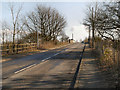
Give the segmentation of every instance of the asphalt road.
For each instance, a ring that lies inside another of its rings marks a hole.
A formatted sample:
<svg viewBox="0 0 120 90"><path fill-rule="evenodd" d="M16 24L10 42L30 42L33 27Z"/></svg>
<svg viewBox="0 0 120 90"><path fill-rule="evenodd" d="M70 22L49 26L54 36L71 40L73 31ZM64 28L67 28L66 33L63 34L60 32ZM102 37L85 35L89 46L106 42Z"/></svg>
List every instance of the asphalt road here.
<svg viewBox="0 0 120 90"><path fill-rule="evenodd" d="M79 61L80 55L83 49L84 45L84 44L79 43L75 43L75 44L70 45L60 48L44 52L36 54L23 57L22 57L18 59L7 61L2 63L2 76L3 88L69 88L73 78Z"/></svg>

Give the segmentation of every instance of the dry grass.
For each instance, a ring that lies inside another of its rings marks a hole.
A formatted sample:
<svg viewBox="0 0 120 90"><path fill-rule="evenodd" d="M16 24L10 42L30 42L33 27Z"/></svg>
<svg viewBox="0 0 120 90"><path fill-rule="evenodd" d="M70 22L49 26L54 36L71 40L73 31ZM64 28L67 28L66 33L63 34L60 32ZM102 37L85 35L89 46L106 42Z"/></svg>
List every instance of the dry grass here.
<svg viewBox="0 0 120 90"><path fill-rule="evenodd" d="M40 49L49 49L54 48L68 44L68 42L56 42L58 43L54 42L50 41L52 42L44 42L44 43L40 45Z"/></svg>
<svg viewBox="0 0 120 90"><path fill-rule="evenodd" d="M99 67L104 73L109 74L107 78L105 79L111 82L111 84L115 85L116 87L118 84L118 52L111 47L99 46L102 44L96 44L97 49L96 47L93 51L94 55L98 58L99 62Z"/></svg>

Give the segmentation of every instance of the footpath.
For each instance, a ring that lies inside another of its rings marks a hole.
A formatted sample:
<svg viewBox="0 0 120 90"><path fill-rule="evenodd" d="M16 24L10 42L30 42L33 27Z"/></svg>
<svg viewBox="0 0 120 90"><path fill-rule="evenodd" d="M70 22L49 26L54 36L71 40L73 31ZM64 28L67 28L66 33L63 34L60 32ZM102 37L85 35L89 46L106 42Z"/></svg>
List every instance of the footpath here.
<svg viewBox="0 0 120 90"><path fill-rule="evenodd" d="M86 45L85 52L84 50L83 56L80 67L79 72L77 76L76 83L74 87L75 88L114 88L113 86L109 86L109 83L106 81L106 77L99 68L98 63L97 65L98 61L94 56L92 52L92 49L87 46L89 45Z"/></svg>

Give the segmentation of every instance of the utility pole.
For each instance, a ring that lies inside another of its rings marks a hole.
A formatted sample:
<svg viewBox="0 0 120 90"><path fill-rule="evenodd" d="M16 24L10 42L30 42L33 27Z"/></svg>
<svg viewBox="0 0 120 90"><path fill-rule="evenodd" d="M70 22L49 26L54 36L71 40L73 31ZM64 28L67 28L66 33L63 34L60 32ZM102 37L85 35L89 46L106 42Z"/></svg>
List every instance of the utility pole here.
<svg viewBox="0 0 120 90"><path fill-rule="evenodd" d="M118 58L117 62L118 74L118 82L120 80L119 76L120 78L120 67L119 69L120 65L120 60L119 62L120 58L119 60L120 56L120 51L118 49ZM118 9L119 11L118 12L118 16L120 20L120 0L118 3ZM117 45L117 50L120 46L118 45ZM119 82L117 86L118 86L119 88L120 84ZM119 41L120 39L118 39L118 43ZM120 21L119 22L120 24Z"/></svg>
<svg viewBox="0 0 120 90"><path fill-rule="evenodd" d="M38 31L36 22L35 20L35 24L36 34L36 38L37 48L39 48L39 44L38 37Z"/></svg>
<svg viewBox="0 0 120 90"><path fill-rule="evenodd" d="M38 34L38 30L37 32L37 48L39 47L39 43Z"/></svg>
<svg viewBox="0 0 120 90"><path fill-rule="evenodd" d="M39 46L38 35L38 31L36 27L36 37L37 49Z"/></svg>
<svg viewBox="0 0 120 90"><path fill-rule="evenodd" d="M94 21L93 10L93 6L92 9L92 48L94 48L94 28L95 30L94 25Z"/></svg>
<svg viewBox="0 0 120 90"><path fill-rule="evenodd" d="M90 24L89 26L89 36L88 40L89 46L90 48Z"/></svg>
<svg viewBox="0 0 120 90"><path fill-rule="evenodd" d="M73 32L72 34L72 41L73 39Z"/></svg>

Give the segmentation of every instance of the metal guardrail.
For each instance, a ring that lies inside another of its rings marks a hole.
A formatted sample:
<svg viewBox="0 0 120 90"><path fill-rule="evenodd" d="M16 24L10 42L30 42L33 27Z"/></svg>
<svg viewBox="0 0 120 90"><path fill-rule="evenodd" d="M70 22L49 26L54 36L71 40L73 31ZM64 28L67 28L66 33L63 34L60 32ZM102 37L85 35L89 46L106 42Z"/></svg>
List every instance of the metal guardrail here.
<svg viewBox="0 0 120 90"><path fill-rule="evenodd" d="M0 45L1 49L0 52L3 54L1 55L11 54L18 53L26 51L33 50L37 48L37 43L28 43L24 44L13 44L15 45L11 44Z"/></svg>

